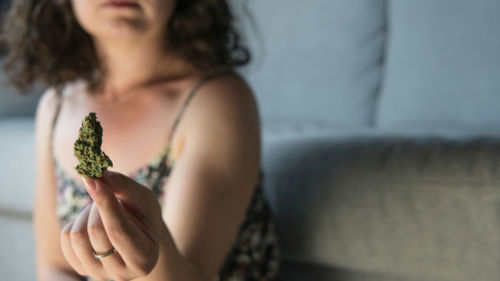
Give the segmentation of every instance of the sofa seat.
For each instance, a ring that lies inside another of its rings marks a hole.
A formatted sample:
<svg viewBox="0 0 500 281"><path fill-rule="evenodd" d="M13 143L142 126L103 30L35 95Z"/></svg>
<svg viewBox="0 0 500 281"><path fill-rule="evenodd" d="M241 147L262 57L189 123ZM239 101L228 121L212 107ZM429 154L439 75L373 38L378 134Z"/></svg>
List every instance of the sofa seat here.
<svg viewBox="0 0 500 281"><path fill-rule="evenodd" d="M500 140L497 133L483 134L467 132L434 130L383 131L379 130L319 129L317 125L302 125L291 126L289 122L282 126L276 123L264 129L263 159L265 192L276 220L278 234L283 256L282 273L284 280L307 280L306 276L314 276L314 280L494 280L500 279L497 265L500 260L500 221L498 217L500 205Z"/></svg>

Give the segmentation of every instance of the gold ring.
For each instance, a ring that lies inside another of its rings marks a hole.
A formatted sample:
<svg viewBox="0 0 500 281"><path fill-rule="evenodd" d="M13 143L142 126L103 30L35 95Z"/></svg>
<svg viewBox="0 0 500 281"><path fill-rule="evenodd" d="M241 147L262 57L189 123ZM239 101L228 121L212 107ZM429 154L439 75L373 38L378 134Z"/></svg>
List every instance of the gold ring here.
<svg viewBox="0 0 500 281"><path fill-rule="evenodd" d="M97 259L101 259L110 255L111 255L116 252L115 248L113 247L112 249L106 252L102 253L97 253L94 249L93 252L93 256Z"/></svg>

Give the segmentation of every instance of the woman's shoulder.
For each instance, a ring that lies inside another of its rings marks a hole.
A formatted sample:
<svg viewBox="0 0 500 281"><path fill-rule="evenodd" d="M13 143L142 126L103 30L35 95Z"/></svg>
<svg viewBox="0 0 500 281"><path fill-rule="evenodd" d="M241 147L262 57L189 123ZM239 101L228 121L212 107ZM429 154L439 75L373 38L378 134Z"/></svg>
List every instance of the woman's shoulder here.
<svg viewBox="0 0 500 281"><path fill-rule="evenodd" d="M42 164L37 164L38 169L51 173L51 158L50 154L51 148L51 140L53 123L58 109L59 97L56 88L48 88L42 95L37 106L35 118L34 139L36 151L36 162Z"/></svg>
<svg viewBox="0 0 500 281"><path fill-rule="evenodd" d="M80 92L82 87L82 82L74 82L72 83L68 83L60 87L56 87L54 86L48 87L42 95L38 102L35 118L35 124L36 128L35 133L40 137L44 139L51 134L53 123L63 102L64 101L69 98L75 96Z"/></svg>
<svg viewBox="0 0 500 281"><path fill-rule="evenodd" d="M180 135L182 140L189 140L190 144L198 145L200 149L206 149L219 158L229 158L233 155L245 156L245 158L254 157L251 155L259 155L260 145L260 128L257 104L253 93L247 83L240 75L234 73L211 79L202 85L192 98L184 113L183 117L180 123Z"/></svg>
<svg viewBox="0 0 500 281"><path fill-rule="evenodd" d="M66 100L73 99L79 97L83 94L87 92L88 83L86 81L82 80L78 80L74 81L68 82L62 86L59 93L62 99Z"/></svg>
<svg viewBox="0 0 500 281"><path fill-rule="evenodd" d="M231 71L207 76L212 78L207 79L199 88L192 99L190 107L193 115L201 115L206 114L215 118L225 114L238 115L239 117L250 116L257 114L257 103L253 92L247 82L242 76L235 72ZM198 118L207 117L207 115L203 116L198 116Z"/></svg>
<svg viewBox="0 0 500 281"><path fill-rule="evenodd" d="M42 128L49 128L51 124L51 120L56 113L59 104L60 98L57 90L55 87L51 87L46 89L39 100L36 111L36 124L38 128L37 132L41 133L41 132L47 130L42 130Z"/></svg>
<svg viewBox="0 0 500 281"><path fill-rule="evenodd" d="M259 114L255 97L247 82L238 74L233 72L229 75L218 76L205 82L192 97L187 107L183 117L185 125L190 132L198 132L209 129L206 127L217 128L221 130L226 129L225 133L241 134L241 131L245 131L250 134L256 134L258 130ZM254 127L256 131L252 130Z"/></svg>

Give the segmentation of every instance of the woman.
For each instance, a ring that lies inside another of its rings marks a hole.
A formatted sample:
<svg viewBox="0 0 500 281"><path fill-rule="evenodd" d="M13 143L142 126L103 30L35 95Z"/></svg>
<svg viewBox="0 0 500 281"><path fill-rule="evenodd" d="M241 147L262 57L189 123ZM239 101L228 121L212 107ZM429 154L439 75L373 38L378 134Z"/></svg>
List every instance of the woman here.
<svg viewBox="0 0 500 281"><path fill-rule="evenodd" d="M36 243L37 273L40 280L86 280L271 280L276 278L279 267L279 250L270 213L262 194L260 162L260 133L258 111L253 94L245 82L232 69L248 62L249 55L232 26L232 17L226 0L15 0L3 28L10 51L5 67L12 82L22 89L39 79L50 86L39 102L36 117L36 186L34 220ZM80 178L74 168L78 163L72 152L82 119L90 112L96 112L104 131L102 149L114 162L114 171L107 171L102 178Z"/></svg>

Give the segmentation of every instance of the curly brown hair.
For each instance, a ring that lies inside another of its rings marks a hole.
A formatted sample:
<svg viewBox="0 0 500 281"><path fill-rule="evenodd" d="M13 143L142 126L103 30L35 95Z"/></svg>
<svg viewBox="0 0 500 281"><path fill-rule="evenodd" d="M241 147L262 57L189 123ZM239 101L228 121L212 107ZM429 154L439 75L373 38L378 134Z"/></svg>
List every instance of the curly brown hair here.
<svg viewBox="0 0 500 281"><path fill-rule="evenodd" d="M73 11L70 0L13 0L3 23L3 40L9 50L3 66L9 81L22 92L35 81L41 81L53 87L61 87L67 82L82 79L86 81L91 89L97 88L102 83L102 71L93 42L89 34L78 23ZM224 67L233 68L247 64L250 60L250 53L247 47L243 45L240 35L234 26L234 17L226 0L182 0L177 2L169 23L167 27L166 44L170 50L201 71L213 68Z"/></svg>

